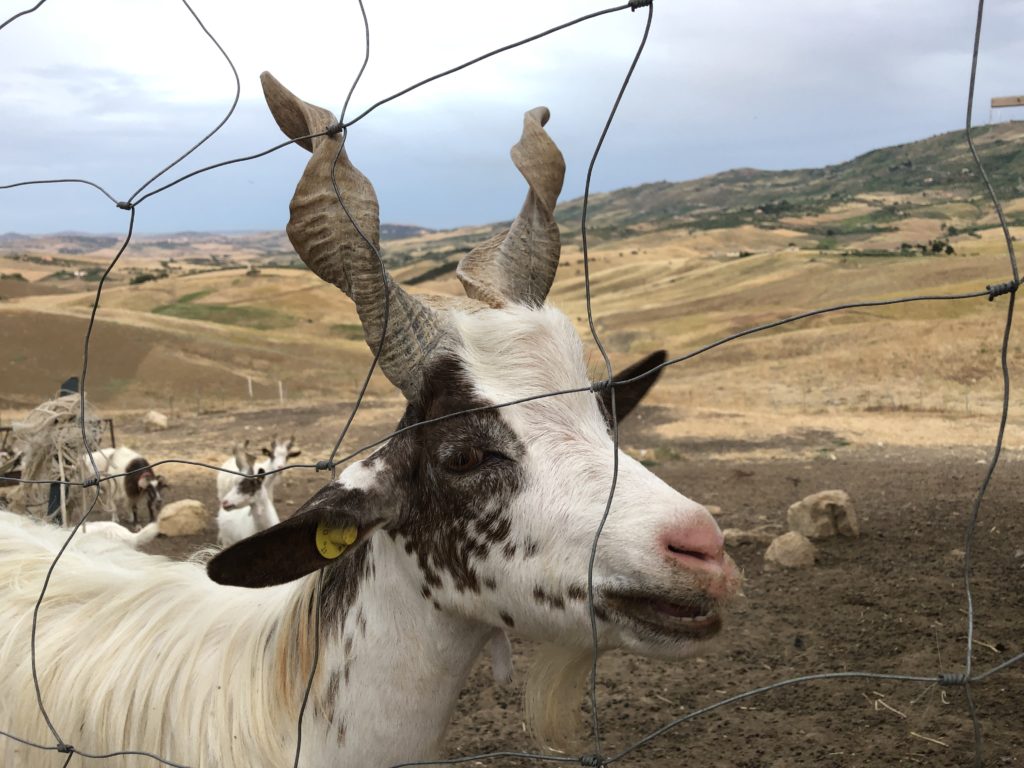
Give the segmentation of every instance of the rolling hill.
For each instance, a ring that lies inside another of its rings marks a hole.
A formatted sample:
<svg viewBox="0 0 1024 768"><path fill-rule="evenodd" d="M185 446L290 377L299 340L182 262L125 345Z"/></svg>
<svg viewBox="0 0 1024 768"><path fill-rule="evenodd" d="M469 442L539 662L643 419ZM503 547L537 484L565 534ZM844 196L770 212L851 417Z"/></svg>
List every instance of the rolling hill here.
<svg viewBox="0 0 1024 768"><path fill-rule="evenodd" d="M677 356L733 331L832 303L916 294L975 291L1008 278L1005 245L971 165L961 132L876 151L828 168L792 171L736 170L689 182L660 182L592 197L591 272L595 321L618 366L661 346ZM280 232L213 234L189 233L140 239L129 249L105 291L91 350L89 390L94 403L105 408L187 407L202 410L247 402L250 380L255 404L279 398L279 381L288 399L348 400L370 359L354 310L341 295L303 269ZM755 431L828 413L863 420L850 429L880 434L907 414L921 430L949 430L952 419L986 417L998 406L998 346L1003 305L982 300L920 304L827 315L728 346L668 371L653 401L675 412L690 433L714 426L706 417L739 419L742 428ZM118 245L101 237L66 233L43 238L3 235L0 245L0 407L18 410L37 404L81 365L82 337L99 273ZM384 251L396 277L414 291L460 294L454 270L460 256L501 224L445 231L392 227ZM1009 123L978 130L977 142L1017 235L1024 224L1024 124ZM574 319L586 338L586 306L578 227L581 200L571 200L558 209L565 247L551 299ZM389 399L393 391L379 376L370 390L373 397Z"/></svg>

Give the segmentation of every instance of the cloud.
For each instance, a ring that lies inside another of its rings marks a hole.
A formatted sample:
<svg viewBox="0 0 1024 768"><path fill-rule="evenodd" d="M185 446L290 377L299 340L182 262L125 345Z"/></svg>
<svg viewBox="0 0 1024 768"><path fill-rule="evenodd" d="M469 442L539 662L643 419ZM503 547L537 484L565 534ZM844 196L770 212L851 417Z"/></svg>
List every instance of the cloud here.
<svg viewBox="0 0 1024 768"><path fill-rule="evenodd" d="M594 170L595 191L664 179L679 180L740 166L783 168L838 163L864 151L957 128L963 123L975 10L959 2L866 2L840 5L801 0L758 3L725 0L706 6L656 4L651 35ZM123 198L220 121L234 94L234 79L222 56L179 2L99 1L48 6L3 30L0 51L0 163L7 180L73 175L93 178ZM544 103L554 112L549 129L565 153L569 168L564 197L581 194L587 165L643 29L646 12L609 14L506 53L382 106L350 129L351 155L379 189L384 219L439 227L506 219L515 214L526 188L507 158L526 109ZM257 74L268 68L301 97L338 111L362 62L363 33L356 5L295 0L287 10L223 1L195 8L236 64L242 83L241 104L225 130L183 164L180 172L270 147L283 139L262 103ZM371 59L349 108L349 118L403 87L494 48L606 5L590 2L494 4L453 0L443 6L395 0L377 0L366 4L371 24ZM283 225L292 188L306 158L300 149L288 148L268 158L199 176L139 207L140 230L273 228ZM1019 0L988 8L979 73L977 120L986 121L988 97L1015 93L1023 4ZM98 218L77 192L61 192L59 205L40 205L39 190L1 192L0 230L96 229Z"/></svg>

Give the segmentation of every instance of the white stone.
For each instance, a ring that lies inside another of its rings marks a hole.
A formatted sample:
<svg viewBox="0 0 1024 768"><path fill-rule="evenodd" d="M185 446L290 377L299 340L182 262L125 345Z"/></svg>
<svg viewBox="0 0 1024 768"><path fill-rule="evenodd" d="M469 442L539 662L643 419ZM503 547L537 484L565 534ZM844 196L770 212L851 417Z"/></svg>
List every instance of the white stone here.
<svg viewBox="0 0 1024 768"><path fill-rule="evenodd" d="M859 521L849 495L843 490L826 490L809 496L791 505L787 511L787 522L790 530L798 532L811 539L829 538L838 535L853 537L859 536L860 530Z"/></svg>
<svg viewBox="0 0 1024 768"><path fill-rule="evenodd" d="M814 565L817 551L815 547L805 535L795 531L791 531L774 539L769 546L765 554L765 570L806 568Z"/></svg>
<svg viewBox="0 0 1024 768"><path fill-rule="evenodd" d="M158 516L158 529L161 534L171 537L197 534L205 530L209 521L209 514L201 501L190 499L185 499L166 504L161 510Z"/></svg>
<svg viewBox="0 0 1024 768"><path fill-rule="evenodd" d="M169 424L167 416L155 410L150 410L143 416L143 424L146 431L158 431L167 429Z"/></svg>
<svg viewBox="0 0 1024 768"><path fill-rule="evenodd" d="M751 529L727 528L722 531L726 546L734 546L748 544L758 544L763 545L768 544L774 539L776 534L766 530L760 529Z"/></svg>

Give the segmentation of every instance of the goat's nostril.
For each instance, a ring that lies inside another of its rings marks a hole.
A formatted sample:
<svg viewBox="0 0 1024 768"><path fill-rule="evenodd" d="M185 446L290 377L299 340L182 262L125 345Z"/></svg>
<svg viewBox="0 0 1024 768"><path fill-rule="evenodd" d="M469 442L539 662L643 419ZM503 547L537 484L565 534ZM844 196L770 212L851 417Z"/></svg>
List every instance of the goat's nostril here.
<svg viewBox="0 0 1024 768"><path fill-rule="evenodd" d="M669 551L677 555L681 555L694 558L699 560L714 561L721 559L721 553L719 552L717 556L701 551L689 549L684 549L671 544L669 544L668 547Z"/></svg>
<svg viewBox="0 0 1024 768"><path fill-rule="evenodd" d="M668 556L677 562L681 567L705 570L721 567L725 559L724 539L720 530L712 519L688 524L668 531L663 535L662 543Z"/></svg>

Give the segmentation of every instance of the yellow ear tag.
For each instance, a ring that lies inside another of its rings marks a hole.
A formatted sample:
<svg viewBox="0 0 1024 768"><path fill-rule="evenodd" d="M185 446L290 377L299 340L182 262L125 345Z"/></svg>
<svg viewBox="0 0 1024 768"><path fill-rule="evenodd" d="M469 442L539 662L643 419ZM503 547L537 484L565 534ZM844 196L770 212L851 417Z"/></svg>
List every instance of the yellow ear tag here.
<svg viewBox="0 0 1024 768"><path fill-rule="evenodd" d="M335 559L343 554L347 548L355 542L358 537L358 529L354 526L348 526L341 528L333 528L324 523L320 523L317 528L315 537L317 550L325 559Z"/></svg>

